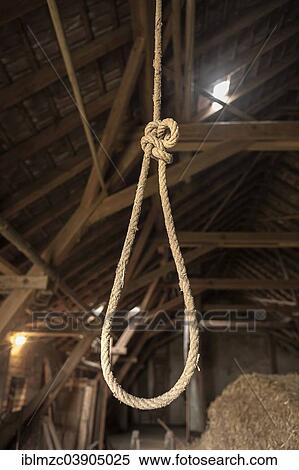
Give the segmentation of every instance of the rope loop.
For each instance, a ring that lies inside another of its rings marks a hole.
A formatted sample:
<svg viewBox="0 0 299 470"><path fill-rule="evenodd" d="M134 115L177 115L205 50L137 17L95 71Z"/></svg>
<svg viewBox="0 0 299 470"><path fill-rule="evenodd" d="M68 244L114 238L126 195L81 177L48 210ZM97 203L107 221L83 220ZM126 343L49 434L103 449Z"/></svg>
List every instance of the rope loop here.
<svg viewBox="0 0 299 470"><path fill-rule="evenodd" d="M168 150L175 146L178 140L179 134L178 124L171 118L160 120L161 110L161 74L162 40L161 34L162 18L162 0L156 0L155 42L154 71L153 120L147 124L141 143L144 154L127 232L114 280L102 328L101 341L101 363L103 376L113 395L123 403L134 408L146 410L155 409L167 406L181 394L187 387L197 366L199 346L199 330L195 307L183 257L180 248L175 229L168 192L166 173L166 164L172 162L172 157ZM111 343L113 316L117 309L124 284L126 269L130 258L133 245L138 228L142 204L145 194L145 189L152 157L158 160L158 170L159 190L166 229L170 246L178 276L179 285L182 292L185 306L185 318L192 321L188 323L190 344L183 371L172 388L161 395L151 398L136 397L123 389L113 372L113 361L111 357Z"/></svg>
<svg viewBox="0 0 299 470"><path fill-rule="evenodd" d="M154 121L149 122L145 128L144 136L141 139L141 146L144 153L148 154L157 160L161 160L168 164L172 163L172 156L167 150L175 146L179 138L179 128L177 123L174 119L170 118L166 118L166 119Z"/></svg>

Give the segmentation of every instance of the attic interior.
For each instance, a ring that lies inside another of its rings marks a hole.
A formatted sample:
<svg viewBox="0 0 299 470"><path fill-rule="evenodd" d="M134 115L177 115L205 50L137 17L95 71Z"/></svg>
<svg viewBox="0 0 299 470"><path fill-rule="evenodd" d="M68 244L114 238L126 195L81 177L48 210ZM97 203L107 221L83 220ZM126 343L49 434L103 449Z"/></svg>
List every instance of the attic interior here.
<svg viewBox="0 0 299 470"><path fill-rule="evenodd" d="M179 123L180 137L172 153L173 163L167 166L167 181L173 216L196 307L200 332L200 353L198 366L185 392L169 406L149 411L130 408L114 398L104 380L100 360L100 335L112 285L127 230L143 156L140 141L147 123L152 121L153 69L155 0L1 0L0 5L0 236L0 336L0 448L5 449L127 449L220 448L299 449L299 306L299 105L299 4L297 0L163 0L162 117L173 117ZM139 397L155 397L170 389L182 373L188 350L189 326L184 320L184 304L164 224L158 189L157 163L152 160L136 236L112 330L111 357L114 374L124 389ZM229 436L240 427L239 441ZM222 399L229 403L226 417ZM277 427L267 421L274 415ZM251 444L252 434L260 438Z"/></svg>

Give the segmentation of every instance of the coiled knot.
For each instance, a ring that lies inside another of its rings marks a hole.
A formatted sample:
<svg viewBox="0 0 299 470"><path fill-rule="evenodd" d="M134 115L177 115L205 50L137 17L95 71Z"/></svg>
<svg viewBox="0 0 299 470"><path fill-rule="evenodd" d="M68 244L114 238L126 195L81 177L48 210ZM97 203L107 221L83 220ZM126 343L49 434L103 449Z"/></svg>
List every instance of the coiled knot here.
<svg viewBox="0 0 299 470"><path fill-rule="evenodd" d="M179 128L177 122L171 118L167 118L162 120L149 122L145 128L144 136L141 139L141 145L142 149L146 154L150 153L152 157L158 160L163 160L166 164L172 163L172 156L167 150L175 146L178 140L179 136Z"/></svg>

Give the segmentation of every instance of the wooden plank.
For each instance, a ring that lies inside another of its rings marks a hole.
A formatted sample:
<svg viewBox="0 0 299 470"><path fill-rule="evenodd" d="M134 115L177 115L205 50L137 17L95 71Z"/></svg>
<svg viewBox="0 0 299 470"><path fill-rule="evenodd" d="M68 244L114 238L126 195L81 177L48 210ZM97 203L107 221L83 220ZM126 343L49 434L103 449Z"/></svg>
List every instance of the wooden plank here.
<svg viewBox="0 0 299 470"><path fill-rule="evenodd" d="M83 356L89 349L94 339L98 333L91 335L78 342L67 359L54 378L40 390L34 399L25 407L23 416L24 422L33 414L47 408L51 404L72 374Z"/></svg>
<svg viewBox="0 0 299 470"><path fill-rule="evenodd" d="M129 60L128 60L125 71L106 124L101 143L98 156L101 162L103 162L103 169L108 166L107 157L111 151L116 142L127 107L135 86L142 62L144 43L143 38L137 38L132 48ZM62 260L65 254L74 244L78 237L78 233L86 223L94 209L92 203L97 195L98 187L96 173L92 171L89 178L79 209L74 213L65 226L60 232L53 243L51 248L53 260L56 264ZM102 194L98 199L97 203L100 204L104 198Z"/></svg>
<svg viewBox="0 0 299 470"><path fill-rule="evenodd" d="M186 10L185 33L185 49L184 72L184 87L183 110L183 118L184 122L188 122L190 120L192 113L192 89L193 73L194 51L195 29L195 21L196 17L195 8L195 0L186 0Z"/></svg>
<svg viewBox="0 0 299 470"><path fill-rule="evenodd" d="M58 80L57 75L53 69L53 67L60 76L64 77L66 73L63 61L61 58L53 60L52 65L44 65L37 71L35 71L18 80L11 85L0 90L0 112L22 101L29 96L45 88ZM79 69L99 58L126 44L130 41L131 37L130 27L126 25L114 31L109 31L93 41L76 49L72 52L75 70Z"/></svg>
<svg viewBox="0 0 299 470"><path fill-rule="evenodd" d="M33 155L49 146L54 142L64 137L75 129L79 127L80 123L80 118L77 111L59 120L54 124L45 128L35 135L13 147L3 154L0 163L0 170L4 171L11 167L12 163L15 165L18 161L23 161L29 158ZM87 104L86 107L87 119L93 119L109 109L112 105L115 97L115 91L111 91Z"/></svg>
<svg viewBox="0 0 299 470"><path fill-rule="evenodd" d="M168 273L175 270L175 265L174 261L170 261L157 268L145 274L134 279L125 286L125 293L127 294L139 289L149 284L155 280L166 275ZM191 252L185 254L184 258L186 265L199 257L209 253L214 249L206 246L207 247L202 247L191 250Z"/></svg>
<svg viewBox="0 0 299 470"><path fill-rule="evenodd" d="M145 43L145 57L143 71L143 80L140 81L139 88L139 95L141 111L141 118L147 123L152 117L152 111L153 105L152 101L153 85L153 67L154 35L154 6L152 0L130 0L130 3L133 29L135 37L143 36Z"/></svg>
<svg viewBox="0 0 299 470"><path fill-rule="evenodd" d="M85 106L81 94L77 77L76 75L72 58L66 39L60 16L59 11L57 7L56 0L47 0L48 7L54 28L67 73L73 92L76 104L82 125L96 172L101 186L102 191L106 194L106 186L103 177L96 149L94 138L87 117Z"/></svg>
<svg viewBox="0 0 299 470"><path fill-rule="evenodd" d="M14 0L11 2L1 2L0 11L0 24L1 26L38 8L45 4L46 0L30 0L30 3L26 0Z"/></svg>
<svg viewBox="0 0 299 470"><path fill-rule="evenodd" d="M215 143L222 141L233 140L253 142L261 141L265 142L286 141L288 140L297 142L299 131L299 121L260 121L238 122L220 121L213 123L193 122L186 124L184 123L180 124L180 134L179 143L188 142L197 142L198 146L203 141ZM132 140L139 142L143 132L143 128L139 128L132 135Z"/></svg>
<svg viewBox="0 0 299 470"><path fill-rule="evenodd" d="M298 60L298 55L293 55L284 61L274 65L268 69L261 73L255 78L245 82L245 84L239 87L233 94L228 97L228 103L231 104L250 93L277 75L296 63ZM218 114L220 110L216 111L211 107L202 112L199 112L196 117L198 119L204 120Z"/></svg>
<svg viewBox="0 0 299 470"><path fill-rule="evenodd" d="M97 335L91 335L78 342L65 362L58 372L49 383L45 385L27 405L23 408L22 413L19 419L14 420L14 422L9 422L9 426L5 428L5 433L0 433L1 445L5 448L7 444L11 441L20 425L26 423L28 426L35 416L40 416L51 404L72 374L83 356L89 349L94 339Z"/></svg>
<svg viewBox="0 0 299 470"><path fill-rule="evenodd" d="M135 328L136 325L130 325L122 332L116 343L114 347L122 349L127 347L131 339L134 335L136 331ZM141 311L146 311L149 303L152 297L157 286L158 278L150 284L148 289L145 295L141 306L140 307ZM112 365L115 365L119 358L120 354L119 354L112 356Z"/></svg>
<svg viewBox="0 0 299 470"><path fill-rule="evenodd" d="M290 319L268 321L262 320L264 321L236 321L219 319L215 320L200 320L201 327L208 330L215 329L220 329L225 332L237 331L242 328L246 328L246 332L250 331L255 331L257 328L276 329L290 328L292 323Z"/></svg>
<svg viewBox="0 0 299 470"><path fill-rule="evenodd" d="M181 246L190 247L195 247L201 245L205 245L223 248L299 248L299 233L295 232L273 232L275 233L267 232L178 232L178 238ZM163 237L163 244L167 244L169 242Z"/></svg>
<svg viewBox="0 0 299 470"><path fill-rule="evenodd" d="M222 138L227 141L230 137L236 138L239 132L239 141L244 140L244 149L251 151L294 151L299 149L299 142L298 135L299 123L295 122L266 122L258 124L254 123L217 123L209 136L210 124L194 124L182 125L181 140L174 150L185 151L197 151L199 148L206 152L212 152L213 149L217 150L218 139ZM19 211L85 170L90 167L90 162L88 158L76 160L64 165L66 171L62 172L57 170L52 170L50 174L43 181L31 186L30 191L27 188L22 191L5 202L6 208L3 213L6 217L12 217ZM133 159L140 151L139 142L135 142L130 149L128 164L132 163ZM89 214L85 211L77 218L81 221L83 217L89 218ZM208 135L206 143L202 146L204 135ZM112 177L115 183L118 177ZM275 140L284 138L288 140ZM259 142L251 142L256 139ZM198 131L198 137L195 136ZM73 230L68 232L72 234ZM78 224L77 220L74 225ZM245 138L247 142L245 146ZM201 159L202 154L199 154ZM171 170L174 171L172 166Z"/></svg>
<svg viewBox="0 0 299 470"><path fill-rule="evenodd" d="M299 140L280 140L276 141L274 140L272 141L259 141L252 143L248 143L247 148L243 148L248 152L279 152L293 152L299 150ZM214 148L218 143L195 141L191 142L180 142L176 145L175 150L182 152L198 152L198 158L200 158L201 153L197 150L204 151L208 151Z"/></svg>
<svg viewBox="0 0 299 470"><path fill-rule="evenodd" d="M93 387L89 385L84 386L82 401L80 408L79 427L78 436L78 440L76 448L79 449L86 449L88 444L87 440L88 438L88 425L89 421L93 418L90 414L90 404L92 399Z"/></svg>
<svg viewBox="0 0 299 470"><path fill-rule="evenodd" d="M182 60L181 49L182 51L181 42L181 0L172 0L172 9L171 13L172 17L172 41L173 45L174 67L175 96L175 102L176 118L178 119L180 115L181 111L182 89Z"/></svg>
<svg viewBox="0 0 299 470"><path fill-rule="evenodd" d="M43 290L47 289L48 283L48 276L33 276L11 275L0 275L0 291L4 292L15 289L34 289Z"/></svg>
<svg viewBox="0 0 299 470"><path fill-rule="evenodd" d="M19 269L14 266L1 256L0 257L0 273L7 275L16 275L21 274L19 270Z"/></svg>
<svg viewBox="0 0 299 470"><path fill-rule="evenodd" d="M178 163L169 167L167 178L168 186L171 187L179 183L186 176L191 176L204 170L240 152L247 147L248 142L244 141L226 142L225 143L216 145L212 150L208 150L200 154L200 158L194 158L191 165L185 162ZM131 205L135 196L136 186L135 184L117 193L107 197L99 207L95 207L88 223L93 223L117 212L126 207L132 206ZM157 190L158 185L157 176L153 176L149 177L145 191L145 198L153 195Z"/></svg>
<svg viewBox="0 0 299 470"><path fill-rule="evenodd" d="M101 411L99 423L98 447L98 449L104 449L105 447L105 438L106 420L108 401L109 396L111 392L106 384L102 382L100 388L100 397L101 401L100 403Z"/></svg>
<svg viewBox="0 0 299 470"><path fill-rule="evenodd" d="M102 163L104 174L109 162L107 156L109 156L113 149L119 135L126 110L134 90L141 68L143 60L144 44L144 39L141 37L136 38L132 47L130 55L116 96L108 118L100 145L98 149L98 158ZM98 187L97 180L94 168L90 175L82 200L82 207L89 207L93 202L97 194Z"/></svg>
<svg viewBox="0 0 299 470"><path fill-rule="evenodd" d="M48 427L52 440L54 447L55 450L60 450L62 449L62 445L57 434L57 432L54 424L50 416L46 417L46 420Z"/></svg>
<svg viewBox="0 0 299 470"><path fill-rule="evenodd" d="M199 87L198 90L201 95L207 98L212 102L217 103L220 105L232 114L245 121L253 121L254 117L243 111L238 108L230 103L229 101L224 101L214 96L214 95L203 88Z"/></svg>
<svg viewBox="0 0 299 470"><path fill-rule="evenodd" d="M207 290L211 289L216 290L258 290L271 289L269 290L299 289L299 280L292 280L278 279L274 280L270 279L207 279L201 279L191 278L190 280L192 288Z"/></svg>
<svg viewBox="0 0 299 470"><path fill-rule="evenodd" d="M205 86L212 90L212 85L222 77L224 77L230 74L235 73L247 65L254 62L257 56L261 56L265 54L283 43L299 32L299 24L295 21L291 24L289 24L285 27L275 32L271 38L272 39L265 42L265 39L255 46L242 52L231 60L226 60L211 64L200 71L200 77L195 77ZM219 71L221 71L221 77L219 75Z"/></svg>
<svg viewBox="0 0 299 470"><path fill-rule="evenodd" d="M226 25L225 25L217 31L213 31L205 36L201 38L200 42L197 47L195 53L197 58L214 47L223 44L225 40L255 23L260 19L268 15L273 11L288 3L288 0L272 0L270 3L260 2L259 5L251 8L246 15L238 17Z"/></svg>
<svg viewBox="0 0 299 470"><path fill-rule="evenodd" d="M46 447L49 450L54 450L54 446L49 429L48 423L46 419L47 418L43 418L42 424L44 436Z"/></svg>
<svg viewBox="0 0 299 470"><path fill-rule="evenodd" d="M251 311L258 310L264 310L270 312L278 311L285 314L290 315L298 310L295 306L285 306L274 302L270 304L264 304L261 302L253 301L249 300L248 302L240 303L234 303L222 302L216 303L204 302L202 306L202 311L204 312L208 311L213 312L224 312L234 310L241 312Z"/></svg>
<svg viewBox="0 0 299 470"><path fill-rule="evenodd" d="M79 156L79 157L69 159L59 168L49 171L46 176L31 184L30 187L26 187L3 202L3 207L5 207L2 211L2 215L7 218L12 218L19 212L28 206L57 188L57 187L61 186L87 169L91 167L91 162L90 158L83 158Z"/></svg>

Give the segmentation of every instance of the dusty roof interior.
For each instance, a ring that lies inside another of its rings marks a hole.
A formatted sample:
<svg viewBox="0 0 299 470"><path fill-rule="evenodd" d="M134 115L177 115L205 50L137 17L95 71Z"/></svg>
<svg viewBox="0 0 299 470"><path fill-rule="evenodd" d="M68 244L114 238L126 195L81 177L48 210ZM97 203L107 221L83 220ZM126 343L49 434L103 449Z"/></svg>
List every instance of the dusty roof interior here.
<svg viewBox="0 0 299 470"><path fill-rule="evenodd" d="M165 1L164 38L163 115L175 116L181 125L181 147L175 154L175 163L192 167L197 161L209 162L190 174L176 174L171 183L170 194L177 231L185 232L299 232L298 99L299 5L297 1L276 0L268 1L200 1L195 24L194 66L191 86L192 98L190 108L176 116L175 47L172 37L172 19L171 2ZM93 163L72 93L46 3L41 0L28 2L1 2L0 63L1 215L41 254L78 208L88 182ZM79 229L71 249L62 257L53 252L48 259L82 302L91 307L107 302L129 218L134 189L139 173L141 158L138 141L149 114L152 28L149 20L140 70L121 119L121 129L109 147L110 160L102 153L104 178L108 194L102 202L98 202L86 225ZM133 44L139 38L142 22L135 1L66 0L57 3L78 78L81 93L97 148L107 129L108 118L123 77ZM228 278L250 280L296 280L299 274L298 248L246 249L216 247L201 256L191 254L196 248L187 245L184 249L191 278ZM154 180L150 196L144 201L140 234L150 225L149 235L129 286L122 299L121 307L128 309L141 304L151 282L162 275L149 304L152 310L179 296L171 263L157 197L151 195L158 188ZM215 288L202 293L201 302L208 305L220 303L269 306L273 319L295 319L298 292L294 289L240 289L224 290ZM8 262L18 274L25 274L32 264L11 244L1 237L0 254L2 263ZM215 111L203 91L213 92L213 84L230 77L229 105L223 111ZM45 306L49 309L72 308L71 302L55 294L48 296L44 294ZM20 310L14 315L6 328L19 328L27 322L26 310ZM267 138L267 129L261 129L264 121L278 122ZM228 149L228 155L217 162L218 148ZM183 110L186 91L181 85L181 104ZM182 44L181 59L184 63L187 45ZM37 306L43 305L41 296L34 295ZM97 185L95 201L102 196ZM282 331L283 340L289 340L289 335ZM262 137L254 137L260 128ZM182 23L182 38L186 29Z"/></svg>

